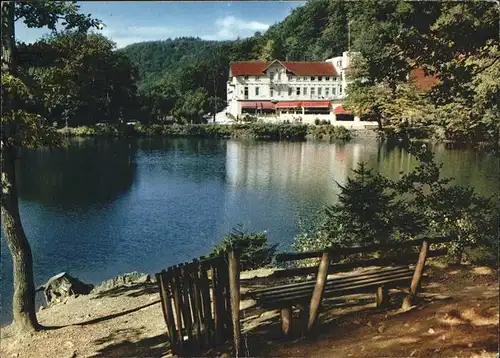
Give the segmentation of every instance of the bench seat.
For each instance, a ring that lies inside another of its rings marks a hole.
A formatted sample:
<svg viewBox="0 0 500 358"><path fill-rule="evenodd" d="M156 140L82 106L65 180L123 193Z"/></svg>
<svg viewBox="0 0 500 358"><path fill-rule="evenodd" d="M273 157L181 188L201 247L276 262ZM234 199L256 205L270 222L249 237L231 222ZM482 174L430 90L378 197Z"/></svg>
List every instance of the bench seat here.
<svg viewBox="0 0 500 358"><path fill-rule="evenodd" d="M375 292L378 287L390 288L404 285L408 288L413 276L413 270L406 266L392 267L372 270L358 274L337 278L332 278L327 280L324 291L324 297L336 297L359 293L368 293ZM245 296L254 299L259 306L269 308L280 308L289 306L292 304L300 304L310 302L316 282L314 278L303 282L281 285L247 292Z"/></svg>

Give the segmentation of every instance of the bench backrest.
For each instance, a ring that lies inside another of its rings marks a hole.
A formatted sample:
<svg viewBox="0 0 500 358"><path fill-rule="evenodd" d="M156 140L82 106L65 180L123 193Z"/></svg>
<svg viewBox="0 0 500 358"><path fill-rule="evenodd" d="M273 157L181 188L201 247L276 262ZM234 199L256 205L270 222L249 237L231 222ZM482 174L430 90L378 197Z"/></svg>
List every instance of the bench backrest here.
<svg viewBox="0 0 500 358"><path fill-rule="evenodd" d="M359 267L402 265L408 265L416 263L419 257L419 252L409 252L414 247L421 248L425 241L430 244L437 244L452 241L453 237L431 237L388 244L375 244L363 246L356 246L341 248L328 248L324 250L316 251L288 253L281 253L276 256L277 263L281 263L315 258L319 259L323 257L324 253L329 253L329 264L328 273L337 273ZM273 276L278 278L285 277L290 277L314 274L318 273L318 265L313 265L315 266L292 268L274 272ZM406 251L395 255L378 258L362 259L349 262L338 262L344 257L355 254L365 253L386 252L389 250L398 250L400 249L406 249ZM426 254L426 258L442 256L447 254L447 250L442 248L441 249L429 250Z"/></svg>

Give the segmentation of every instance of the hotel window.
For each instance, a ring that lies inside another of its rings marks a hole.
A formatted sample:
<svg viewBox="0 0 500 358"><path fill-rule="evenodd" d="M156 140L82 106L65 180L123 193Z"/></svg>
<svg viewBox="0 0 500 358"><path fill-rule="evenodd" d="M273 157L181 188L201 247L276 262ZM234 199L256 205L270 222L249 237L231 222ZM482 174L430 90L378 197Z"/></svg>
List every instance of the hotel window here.
<svg viewBox="0 0 500 358"><path fill-rule="evenodd" d="M327 88L329 87L325 88L325 96L328 97L329 97L329 88Z"/></svg>
<svg viewBox="0 0 500 358"><path fill-rule="evenodd" d="M300 87L297 87L296 90L296 95L299 96L300 94Z"/></svg>
<svg viewBox="0 0 500 358"><path fill-rule="evenodd" d="M322 81L322 76L318 76L318 81Z"/></svg>
<svg viewBox="0 0 500 358"><path fill-rule="evenodd" d="M313 81L315 80L315 76L311 76L310 78L312 82Z"/></svg>
<svg viewBox="0 0 500 358"><path fill-rule="evenodd" d="M278 72L277 77L278 81L282 80L281 79L281 74L282 76L281 72Z"/></svg>
<svg viewBox="0 0 500 358"><path fill-rule="evenodd" d="M304 87L303 90L303 95L307 95L307 87Z"/></svg>
<svg viewBox="0 0 500 358"><path fill-rule="evenodd" d="M249 79L249 76L244 76L244 79L247 80Z"/></svg>
<svg viewBox="0 0 500 358"><path fill-rule="evenodd" d="M311 97L315 95L315 88L313 87L311 87L311 92L310 90Z"/></svg>
<svg viewBox="0 0 500 358"><path fill-rule="evenodd" d="M270 79L273 80L274 78L274 72L270 72L269 75Z"/></svg>
<svg viewBox="0 0 500 358"><path fill-rule="evenodd" d="M343 91L342 87L342 83L339 87L339 94L341 95Z"/></svg>
<svg viewBox="0 0 500 358"><path fill-rule="evenodd" d="M259 96L259 92L260 88L259 87L255 87L255 96Z"/></svg>
<svg viewBox="0 0 500 358"><path fill-rule="evenodd" d="M294 88L290 87L288 89L288 95L291 96L292 94L293 89Z"/></svg>
<svg viewBox="0 0 500 358"><path fill-rule="evenodd" d="M245 86L244 89L244 95L245 99L248 99L248 96L249 90L247 86Z"/></svg>
<svg viewBox="0 0 500 358"><path fill-rule="evenodd" d="M318 96L321 96L322 94L322 89L320 86L318 89Z"/></svg>
<svg viewBox="0 0 500 358"><path fill-rule="evenodd" d="M281 97L281 90L279 87L277 91L277 96L280 97Z"/></svg>
<svg viewBox="0 0 500 358"><path fill-rule="evenodd" d="M272 87L270 90L270 97L273 97L274 96L274 92Z"/></svg>
<svg viewBox="0 0 500 358"><path fill-rule="evenodd" d="M329 75L328 77L327 75L325 78L326 81L329 81L330 79Z"/></svg>
<svg viewBox="0 0 500 358"><path fill-rule="evenodd" d="M335 96L336 96L336 88L334 87L332 87L332 95Z"/></svg>

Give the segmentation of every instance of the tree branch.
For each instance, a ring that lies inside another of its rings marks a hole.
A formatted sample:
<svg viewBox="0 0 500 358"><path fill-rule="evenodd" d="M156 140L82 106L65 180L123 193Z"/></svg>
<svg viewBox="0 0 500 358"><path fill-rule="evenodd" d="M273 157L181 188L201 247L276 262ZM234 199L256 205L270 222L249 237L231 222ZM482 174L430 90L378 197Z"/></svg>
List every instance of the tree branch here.
<svg viewBox="0 0 500 358"><path fill-rule="evenodd" d="M492 62L491 63L487 65L482 67L482 68L477 71L473 73L473 76L475 76L481 73L489 68L499 60L500 60L500 56L499 56L495 58L494 58Z"/></svg>

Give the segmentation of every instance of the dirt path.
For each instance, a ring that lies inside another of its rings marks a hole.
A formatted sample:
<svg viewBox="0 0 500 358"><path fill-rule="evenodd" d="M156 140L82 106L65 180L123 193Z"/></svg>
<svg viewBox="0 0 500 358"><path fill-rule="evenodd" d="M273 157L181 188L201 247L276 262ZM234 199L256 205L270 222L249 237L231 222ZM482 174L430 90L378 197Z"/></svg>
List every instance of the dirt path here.
<svg viewBox="0 0 500 358"><path fill-rule="evenodd" d="M281 340L279 333L279 322L276 311L265 312L251 308L243 312L243 323L246 353L253 356L308 357L372 357L376 356L395 357L473 357L496 357L498 349L498 272L487 268L462 267L458 269L450 268L429 270L424 300L418 307L408 312L400 313L394 307L390 310L382 311L373 309L373 297L361 297L357 304L340 304L334 301L322 315L318 331L311 339ZM154 285L142 284L131 286L123 286L98 294L69 299L66 303L42 310L38 314L40 322L50 329L25 337L14 336L10 327L2 329L0 357L102 357L106 356L135 357L141 356L157 357L170 355L158 294ZM396 293L391 297L395 306L402 297ZM221 355L225 347L221 348L215 355Z"/></svg>

